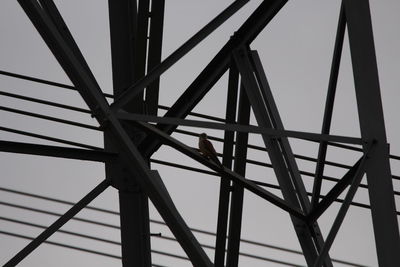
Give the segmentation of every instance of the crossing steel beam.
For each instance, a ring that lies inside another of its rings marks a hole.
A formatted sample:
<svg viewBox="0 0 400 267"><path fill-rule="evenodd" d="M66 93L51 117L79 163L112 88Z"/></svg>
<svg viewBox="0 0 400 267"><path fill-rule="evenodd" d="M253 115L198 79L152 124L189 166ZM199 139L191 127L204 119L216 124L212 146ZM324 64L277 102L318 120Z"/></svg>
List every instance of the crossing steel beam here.
<svg viewBox="0 0 400 267"><path fill-rule="evenodd" d="M234 53L234 58L252 107L254 114L259 126L269 128L284 129L275 103L262 67L256 53L250 52L243 46ZM309 213L310 204L305 187L301 179L300 174L287 138L283 137L278 139L272 138L266 135L262 135L269 156L276 176L281 188L284 198L291 206L301 210L305 213ZM304 221L292 216L292 221L306 260L309 266L316 261L319 253L318 249L323 246L323 240L318 225L315 223L312 228ZM325 266L333 266L329 256L325 260ZM253 59L254 67L251 62L251 58Z"/></svg>
<svg viewBox="0 0 400 267"><path fill-rule="evenodd" d="M53 0L17 0L74 85L69 86L30 77L0 71L2 74L51 85L77 90L89 108L88 110L3 92L2 95L92 114L101 127L61 119L7 107L0 107L1 110L104 132L104 149L92 146L2 127L1 130L80 147L74 148L5 141L0 141L0 151L54 157L105 162L107 178L5 264L14 267L110 185L119 190L122 261L123 266L151 267L151 254L148 199L150 199L172 232L194 266L238 267L244 190L251 192L284 211L288 212L308 266L333 267L329 251L355 195L358 187L368 188L379 266L400 267L400 239L380 91L369 5L369 0L342 0L337 29L321 133L313 133L285 130L258 53L250 50L251 43L285 5L287 0L263 1L239 28L162 117L157 116L160 82L160 76L246 4L250 0L236 0L169 56L162 60L163 28L165 0L132 0L108 1L109 10L114 100L110 105L91 71L65 22ZM214 264L209 258L177 210L158 172L150 169L150 158L161 145L168 145L210 169L221 178ZM331 122L346 25L348 32L361 134L361 138L330 135ZM211 162L196 151L170 136L180 126L224 130L223 167ZM271 162L265 165L274 169L283 199L266 190L258 183L246 178L248 138L249 133L260 133ZM184 119L229 69L226 116L222 123ZM320 194L328 145L349 148L363 152L362 156L333 187L322 199ZM307 192L288 139L295 138L320 143L312 194ZM325 241L317 223L319 218L347 187L348 191ZM258 125L249 125L251 107ZM367 177L368 186L360 183L365 173ZM339 143L357 144L363 148L345 146ZM238 101L239 83L241 87Z"/></svg>
<svg viewBox="0 0 400 267"><path fill-rule="evenodd" d="M62 37L50 19L43 11L40 5L35 0L19 0L20 4L56 58L78 90L98 121L102 127L109 129L113 140L116 140L118 150L121 154L121 160L126 167L130 174L136 178L139 184L146 192L161 215L191 260L199 264L199 266L212 266L211 262L193 235L175 207L159 176L149 170L145 161L130 139L119 121L112 112L99 87L89 74L82 63L75 55L67 42Z"/></svg>
<svg viewBox="0 0 400 267"><path fill-rule="evenodd" d="M185 118L189 113L200 101L229 68L232 51L241 45L251 43L256 37L276 15L282 7L286 4L287 0L275 0L271 1L263 1L260 5L234 34L231 38L203 70L172 106L163 117ZM148 137L142 143L139 147L143 154L151 156L161 145L159 140ZM169 134L171 134L176 129L176 125L167 125L159 124L158 128Z"/></svg>
<svg viewBox="0 0 400 267"><path fill-rule="evenodd" d="M330 130L332 117L338 77L342 51L345 32L346 22L345 14L343 4L341 6L338 23L336 36L333 55L331 67L330 76L328 84L328 89L326 98L324 114L322 127L321 134L329 134ZM319 200L322 182L322 178L324 170L328 144L323 141L319 144L318 157L315 174L315 178L313 186L313 193L311 201L311 207L315 207Z"/></svg>
<svg viewBox="0 0 400 267"><path fill-rule="evenodd" d="M113 85L114 98L119 98L123 93L125 88L139 80L145 76L148 58L147 47L149 35L148 30L150 11L150 0L123 0L121 1L109 1L109 10L111 45ZM135 177L126 172L120 161L106 163L106 172L107 178L113 181L113 185L118 189L120 212L122 261L124 267L134 266L143 267L151 267L150 223L149 216L148 197L137 181ZM127 111L134 113L142 114L146 112L144 99L145 95L142 91L125 104L122 108ZM137 145L143 135L140 130L123 123L124 129L130 137L133 143ZM104 137L105 149L109 151L117 150L113 135L106 130ZM161 43L159 46L153 47L153 52L158 51L161 55ZM157 15L163 17L163 11L152 15L157 20Z"/></svg>

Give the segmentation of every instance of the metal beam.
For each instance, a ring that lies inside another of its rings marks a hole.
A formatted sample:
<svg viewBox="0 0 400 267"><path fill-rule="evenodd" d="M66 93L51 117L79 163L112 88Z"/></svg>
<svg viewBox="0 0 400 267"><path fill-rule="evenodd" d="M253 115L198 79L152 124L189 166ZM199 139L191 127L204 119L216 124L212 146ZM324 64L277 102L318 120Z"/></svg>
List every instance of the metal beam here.
<svg viewBox="0 0 400 267"><path fill-rule="evenodd" d="M5 152L26 154L44 156L63 158L92 161L101 162L112 161L117 159L118 155L119 154L102 151L74 148L65 147L34 144L17 142L7 141L0 141L0 151Z"/></svg>
<svg viewBox="0 0 400 267"><path fill-rule="evenodd" d="M364 170L365 158L366 157L362 157L340 180L328 193L322 200L320 203L316 204L316 206L312 207L311 212L307 216L308 222L311 223L315 222L324 212L339 196L346 188L360 171L360 170Z"/></svg>
<svg viewBox="0 0 400 267"><path fill-rule="evenodd" d="M239 260L239 254L241 231L243 208L244 186L234 182L232 186L232 198L230 212L228 244L227 257L227 267L237 267ZM237 133L235 151L235 158L234 171L240 175L245 176L246 170L247 146L248 142L248 133L242 132ZM244 125L249 124L250 118L250 104L244 88L242 85L241 87L239 99L238 118L238 123Z"/></svg>
<svg viewBox="0 0 400 267"><path fill-rule="evenodd" d="M326 99L325 108L322 127L321 134L329 134L330 130L331 123L337 82L339 71L342 50L346 24L346 19L344 10L343 3L342 3L340 11L335 43L334 50L331 67L330 76L328 84L328 89ZM323 141L319 145L318 157L315 174L316 173L314 182L313 187L313 194L311 200L311 207L315 207L318 203L321 189L323 172L324 172L325 163L327 150L327 143Z"/></svg>
<svg viewBox="0 0 400 267"><path fill-rule="evenodd" d="M241 76L241 80L246 90L256 119L260 127L280 129L284 129L275 103L266 78L257 54L253 53L253 60L254 68L251 62L249 53L245 47L234 52L233 56ZM291 207L302 210L305 214L308 212L310 203L303 183L300 176L299 171L289 144L287 138L283 137L278 139L271 138L263 133L262 137L267 148L271 162L281 188L284 199L288 202ZM315 224L312 228L308 226L306 222L295 217L291 216L292 221L306 260L309 265L315 262L318 255L318 247L323 244L318 225ZM325 262L326 266L333 266L329 258ZM253 72L256 68L256 73Z"/></svg>
<svg viewBox="0 0 400 267"><path fill-rule="evenodd" d="M359 138L342 136L321 134L305 132L287 130L267 128L262 126L244 125L239 124L221 123L185 119L181 119L170 117L161 117L123 112L116 112L117 118L122 120L131 121L156 122L164 125L183 126L224 130L240 132L264 134L272 138L282 138L286 137L295 138L311 141L328 141L342 143L358 144L359 145L363 144L363 141Z"/></svg>
<svg viewBox="0 0 400 267"><path fill-rule="evenodd" d="M119 190L119 204L120 214L121 236L122 266L130 267L131 266L151 266L151 261L150 232L149 219L148 198L140 189L135 192Z"/></svg>
<svg viewBox="0 0 400 267"><path fill-rule="evenodd" d="M365 153L360 163L360 167L357 170L355 174L351 185L342 204L336 217L333 223L330 231L323 246L317 259L313 265L313 267L321 267L326 257L342 223L348 210L354 196L364 175L365 171L364 167L367 162L374 161L370 157L371 152L375 152L375 148L376 142L374 141L366 144ZM374 153L373 157L377 156Z"/></svg>
<svg viewBox="0 0 400 267"><path fill-rule="evenodd" d="M241 45L251 43L265 26L269 23L284 5L286 4L287 0L275 0L271 1L263 1L260 5L217 54L173 105L163 117L185 118L189 113L201 100L205 95L220 78L230 66L231 51ZM159 148L161 144L159 140L147 137L138 148L146 155L150 156ZM163 125L161 124L157 126L168 134L172 133L176 128L176 126L170 125Z"/></svg>
<svg viewBox="0 0 400 267"><path fill-rule="evenodd" d="M161 60L162 49L162 45L163 29L164 18L165 0L160 0L156 1L151 1L151 8L150 20L149 39L148 47L147 74L153 69L160 64ZM156 78L153 82L148 85L146 89L145 100L145 110L146 114L157 115L159 98L159 89L160 79Z"/></svg>
<svg viewBox="0 0 400 267"><path fill-rule="evenodd" d="M231 183L229 179L224 176L221 176L219 199L218 214L215 247L214 265L217 267L225 267L225 257L226 243L228 219L228 215L230 195L230 189ZM234 123L236 120L236 114L238 90L238 85L239 79L238 72L233 63L229 71L228 88L226 110L226 123ZM234 140L234 131L225 131L224 133L222 165L229 169L233 168L232 167Z"/></svg>
<svg viewBox="0 0 400 267"><path fill-rule="evenodd" d="M109 185L108 181L105 180L98 185L90 192L72 207L63 215L52 224L32 241L19 252L3 266L6 267L13 267L17 265L28 255L41 244L60 228L73 217L82 209L86 206L94 199L106 189Z"/></svg>
<svg viewBox="0 0 400 267"><path fill-rule="evenodd" d="M136 0L123 0L121 1L108 1L108 6L110 29L111 53L112 58L113 92L118 95L122 94L123 90L131 84L134 79L134 70L135 44L137 25L137 5Z"/></svg>
<svg viewBox="0 0 400 267"><path fill-rule="evenodd" d="M369 1L365 0L344 0L353 71L361 134L363 140L376 140L377 142L374 153L374 159L370 160L367 166L367 180L369 187L369 194L378 260L379 266L400 266L400 245L399 228L396 213L391 176L389 157L381 98L373 35Z"/></svg>
<svg viewBox="0 0 400 267"><path fill-rule="evenodd" d="M148 74L126 89L116 100L111 106L112 110L117 110L122 107L138 94L143 91L143 89L151 83L156 79L164 72L186 54L200 42L216 29L229 18L245 4L250 0L236 0L222 12L211 21L169 56L156 67L151 70Z"/></svg>
<svg viewBox="0 0 400 267"><path fill-rule="evenodd" d="M148 20L149 16L149 0L142 0L138 2L138 11L137 9L137 0L129 0L115 1L109 0L109 12L111 43L112 66L113 80L113 89L114 97L119 97L125 88L145 76L147 56ZM106 171L107 177L118 190L120 214L121 238L122 266L127 267L133 266L142 267L151 267L150 233L148 203L147 196L142 188L139 186L135 176L125 172L123 164L119 161L114 161L106 164ZM124 110L135 113L144 113L144 92L142 91L123 106ZM123 124L125 130L131 138L132 142L135 144L139 143L142 134L139 130L126 124ZM104 136L104 142L105 150L110 151L118 150L118 146L113 139L113 135L106 130Z"/></svg>
<svg viewBox="0 0 400 267"><path fill-rule="evenodd" d="M132 6L138 3L137 15L135 18L128 16L128 21L136 20L136 26L135 33L133 37L134 46L130 48L134 53L134 57L133 58L134 62L134 66L133 70L134 72L134 76L133 83L143 78L146 74L146 65L148 53L147 52L147 44L149 36L149 31L148 33L149 26L150 4L150 0L129 0ZM134 97L143 100L143 91ZM115 98L119 98L123 94L122 90ZM127 104L132 103L132 99L131 99L125 103ZM125 24L123 27L127 27ZM132 35L132 33L129 34Z"/></svg>
<svg viewBox="0 0 400 267"><path fill-rule="evenodd" d="M70 48L86 70L89 76L90 75L94 80L94 76L89 67L83 55L77 45L69 29L61 15L53 0L39 0L40 4L43 8L43 9L52 21L59 32L64 38L65 42L69 43Z"/></svg>
<svg viewBox="0 0 400 267"><path fill-rule="evenodd" d="M248 190L273 204L278 207L288 212L294 216L302 220L306 219L304 215L300 210L289 205L284 201L280 198L256 185L256 184L248 180L244 177L226 168L222 168L219 166L203 157L200 153L185 145L164 132L149 124L140 122L133 122L137 127L142 129L150 134L154 137L158 138L163 144L168 145L174 148L193 159L215 171L219 173L224 175L232 181L242 185Z"/></svg>
<svg viewBox="0 0 400 267"><path fill-rule="evenodd" d="M146 163L132 142L120 123L111 111L109 106L96 82L87 73L84 67L75 56L67 44L60 35L48 17L43 12L41 8L35 0L19 0L20 4L59 62L92 111L94 116L104 128L108 128L117 144L118 151L121 153L121 160L125 165L130 174L136 177L141 187L145 189L157 209L174 234L184 250L188 255L191 261L203 266L212 266L211 262L179 214L162 183L161 179L152 173L148 168Z"/></svg>

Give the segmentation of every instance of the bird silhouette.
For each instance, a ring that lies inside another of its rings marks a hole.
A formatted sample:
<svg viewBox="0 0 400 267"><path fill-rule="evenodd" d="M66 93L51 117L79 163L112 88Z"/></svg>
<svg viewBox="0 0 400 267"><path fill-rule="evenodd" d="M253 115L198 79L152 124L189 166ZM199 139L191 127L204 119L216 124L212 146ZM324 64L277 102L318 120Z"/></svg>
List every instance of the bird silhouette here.
<svg viewBox="0 0 400 267"><path fill-rule="evenodd" d="M201 133L199 136L199 141L198 143L199 149L202 155L209 159L210 159L215 163L221 167L223 167L222 163L219 160L217 156L217 154L212 144L207 138L207 134L205 133Z"/></svg>

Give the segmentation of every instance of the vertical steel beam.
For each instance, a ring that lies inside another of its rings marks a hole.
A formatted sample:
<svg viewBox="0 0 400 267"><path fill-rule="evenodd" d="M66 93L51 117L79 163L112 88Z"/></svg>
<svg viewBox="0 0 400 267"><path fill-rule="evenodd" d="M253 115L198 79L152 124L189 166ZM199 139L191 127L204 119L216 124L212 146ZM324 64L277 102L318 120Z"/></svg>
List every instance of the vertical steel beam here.
<svg viewBox="0 0 400 267"><path fill-rule="evenodd" d="M115 70L121 69L118 71L113 71L113 82L117 82L120 84L114 84L114 92L118 95L122 94L123 90L130 85L130 84L134 79L135 40L137 27L137 7L136 0L122 0L120 1L109 1L110 36L111 40L112 59L112 69ZM122 68L119 66L124 66L127 68Z"/></svg>
<svg viewBox="0 0 400 267"><path fill-rule="evenodd" d="M149 218L148 201L147 196L140 191L135 192L119 190L120 219L121 225L121 238L122 260L123 266L151 266L150 247L149 233L150 233L148 218Z"/></svg>
<svg viewBox="0 0 400 267"><path fill-rule="evenodd" d="M324 134L329 134L330 130L335 96L341 58L344 36L345 35L346 19L344 10L343 3L342 3L340 11L335 43L333 56L332 61L329 81L324 113L323 122L321 133ZM316 169L314 182L313 187L311 203L311 208L315 207L319 200L321 188L327 150L327 142L320 142L319 148Z"/></svg>
<svg viewBox="0 0 400 267"><path fill-rule="evenodd" d="M143 91L143 89L151 83L170 67L174 64L211 33L243 6L245 4L250 0L236 0L222 12L211 21L198 32L194 35L186 42L170 55L162 62L154 68L144 77L126 89L126 90L111 106L113 110L117 110L122 107L138 94Z"/></svg>
<svg viewBox="0 0 400 267"><path fill-rule="evenodd" d="M227 231L230 191L231 181L226 177L222 175L221 180L219 198L218 214L216 242L215 249L214 265L217 267L225 267L225 255ZM234 123L236 119L237 98L238 92L238 71L233 63L229 72L228 90L226 112L226 123ZM225 131L224 138L222 165L231 170L233 157L234 135L234 131Z"/></svg>
<svg viewBox="0 0 400 267"><path fill-rule="evenodd" d="M253 64L250 59L246 48L243 47L234 53L234 58L250 101L254 113L259 126L269 128L284 129L279 114L258 56L254 51L252 55ZM310 204L308 197L287 138L274 139L262 134L262 137L268 150L268 153L284 197L293 207L300 209L304 212L308 212ZM312 229L306 222L291 216L292 221L306 260L309 265L313 264L317 258L318 254L318 249L322 246L323 242L317 223ZM327 266L332 266L331 260L328 256L324 264Z"/></svg>
<svg viewBox="0 0 400 267"><path fill-rule="evenodd" d="M153 69L160 64L161 60L162 49L163 27L164 18L165 0L151 1L150 26L148 47L147 74ZM159 87L160 79L156 78L152 83L147 86L146 90L145 99L145 103L146 113L152 115L157 115L158 107L159 91Z"/></svg>
<svg viewBox="0 0 400 267"><path fill-rule="evenodd" d="M147 43L147 31L149 0L144 0L139 2L139 11L137 11L137 5L136 0L111 1L109 3L109 11L112 61L113 82L114 96L117 97L121 95L124 88L141 78L145 75ZM136 266L141 267L151 267L150 235L149 222L148 200L146 195L137 183L135 177L126 178L131 175L121 170L124 169L120 162L107 162L106 169L107 178L110 179L119 191L121 235L122 265L126 267ZM125 110L135 113L143 113L143 91L124 106ZM105 133L104 138L105 149L109 151L115 150L116 146L112 140L112 135ZM138 130L125 125L125 128L131 137L134 143L138 142Z"/></svg>
<svg viewBox="0 0 400 267"><path fill-rule="evenodd" d="M242 219L243 207L244 187L236 183L233 183L231 207L230 209L229 232L228 240L227 263L227 267L238 267ZM237 132L235 151L234 171L240 175L245 176L248 139L248 133L244 132ZM250 104L243 85L241 87L239 100L238 119L238 124L243 125L248 125L250 118Z"/></svg>
<svg viewBox="0 0 400 267"><path fill-rule="evenodd" d="M190 230L177 210L166 189L160 177L155 173L149 170L147 164L112 111L98 85L87 72L84 66L75 55L68 43L66 43L50 19L43 11L37 1L33 0L18 0L19 3L58 61L76 87L86 103L92 111L94 116L102 127L109 130L112 138L116 144L116 149L119 153L128 173L136 178L141 187L145 189L157 209L187 254L191 261L196 263L200 266L212 266L211 262Z"/></svg>
<svg viewBox="0 0 400 267"><path fill-rule="evenodd" d="M149 16L150 0L134 0L136 1L129 0L132 2L138 2L137 18L136 27L136 34L134 37L134 79L132 83L136 82L141 79L146 75L146 64L147 60L148 36ZM144 93L143 91L134 97L139 98L142 102L143 105L143 99ZM129 101L126 104L130 105L133 102ZM114 99L117 99L121 96L119 95ZM142 113L141 111L137 113Z"/></svg>
<svg viewBox="0 0 400 267"><path fill-rule="evenodd" d="M375 148L373 160L370 160L366 170L374 232L379 266L400 266L400 243L398 223L395 209L395 205L391 175L388 149L381 98L378 74L369 4L368 0L344 0L353 70L361 133L362 139L367 141L376 140L377 142Z"/></svg>

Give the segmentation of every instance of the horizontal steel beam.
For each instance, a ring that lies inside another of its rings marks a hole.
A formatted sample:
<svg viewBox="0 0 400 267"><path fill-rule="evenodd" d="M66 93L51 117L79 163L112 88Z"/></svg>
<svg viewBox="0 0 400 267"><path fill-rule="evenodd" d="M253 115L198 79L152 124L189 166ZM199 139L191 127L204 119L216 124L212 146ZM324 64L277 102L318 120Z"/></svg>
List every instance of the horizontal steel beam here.
<svg viewBox="0 0 400 267"><path fill-rule="evenodd" d="M275 129L257 126L223 123L210 122L175 118L165 117L161 117L123 112L117 112L116 114L118 119L133 121L152 122L180 126L186 126L202 128L216 129L249 133L265 134L273 138L291 137L305 140L324 141L328 141L341 143L356 144L360 145L363 144L362 140L359 138L331 135L285 130Z"/></svg>

